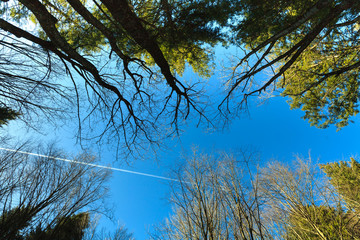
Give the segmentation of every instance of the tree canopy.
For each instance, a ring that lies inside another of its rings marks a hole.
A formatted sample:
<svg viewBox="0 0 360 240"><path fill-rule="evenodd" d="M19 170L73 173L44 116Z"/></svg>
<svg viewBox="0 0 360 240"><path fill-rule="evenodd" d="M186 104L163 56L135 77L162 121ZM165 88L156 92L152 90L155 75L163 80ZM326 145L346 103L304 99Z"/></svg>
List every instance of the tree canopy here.
<svg viewBox="0 0 360 240"><path fill-rule="evenodd" d="M0 158L0 239L81 239L89 223L90 213L105 213L107 207L102 202L107 191L105 184L110 174L106 171L95 169L85 163L91 163L95 161L95 156L85 152L76 157L77 162L70 163L53 159L66 156L53 146L46 148L44 155L36 156L25 154L35 147L25 143L14 151L2 152Z"/></svg>
<svg viewBox="0 0 360 240"><path fill-rule="evenodd" d="M349 162L332 163L321 165L323 172L308 160L297 158L293 164L285 164L274 161L270 162L268 166L256 168L254 162L258 160L256 154L243 151L240 159L224 154L217 157L196 153L188 159L187 163L178 174L178 183L174 184L170 200L173 205L173 212L163 223L155 228L152 239L266 239L311 240L360 239L360 217L358 209L354 207L354 203L357 207L360 201L356 193L352 195L351 201L346 197L351 195L351 186L355 187L358 177L355 170L360 164L353 159ZM324 173L330 178L325 178Z"/></svg>
<svg viewBox="0 0 360 240"><path fill-rule="evenodd" d="M10 1L0 5L1 18L0 22L3 38L1 45L8 56L4 59L6 70L1 74L5 82L18 81L10 88L5 85L3 90L4 104L10 107L18 105L24 110L38 108L46 113L64 110L62 106L50 105L43 101L38 102L36 97L40 96L45 99L54 100L58 97L78 104L79 126L90 120L90 127L97 121L105 122L103 131L95 134L121 137L121 142L130 147L138 147L135 140L153 142L159 138L158 132L171 128L170 132L178 130L178 121L183 118L187 118L192 111L197 112L202 120L205 116L205 105L197 104L200 89L195 82L178 80L188 64L201 76L208 77L211 72L212 51L208 48L223 40L219 25L227 21L227 16L233 6L227 1L214 4L209 1L198 2L196 6L185 1L82 1L76 0L64 1L40 1ZM59 72L68 74L73 84L75 95L69 95L68 83L59 84L54 78ZM80 108L82 99L87 99L88 110ZM208 11L217 12L222 14L214 15L207 15ZM34 85L34 88L22 88L24 84ZM74 75L75 73L81 76L81 82ZM204 12L196 11L201 5ZM51 99L46 92L52 92ZM44 55L36 55L35 50ZM43 91L43 94L36 94L37 91ZM25 64L25 58L30 62ZM36 75L32 73L37 68Z"/></svg>
<svg viewBox="0 0 360 240"><path fill-rule="evenodd" d="M7 124L9 120L13 120L20 115L18 113L11 109L7 107L2 107L4 108L0 108L0 126L3 125Z"/></svg>
<svg viewBox="0 0 360 240"><path fill-rule="evenodd" d="M89 223L89 214L85 212L86 213L80 213L69 216L63 217L59 217L56 222L53 226L48 226L44 229L40 222L36 227L32 226L31 210L31 206L25 208L14 208L4 213L0 217L0 226L2 237L6 237L6 239L17 240L49 240L53 239L64 240L79 240L83 239L84 234L84 230L88 227ZM32 228L31 232L22 231L27 228ZM3 231L7 229L7 232Z"/></svg>
<svg viewBox="0 0 360 240"><path fill-rule="evenodd" d="M108 137L116 144L123 144L130 149L141 148L143 142L155 142L178 131L183 119L197 115L199 123L211 124L214 113L211 108L218 106L222 114L214 115L226 118L244 104L250 96L272 89L287 97L292 108L301 108L312 125L323 128L334 124L339 128L347 125L358 112L359 46L359 18L360 3L355 0L317 0L286 1L224 0L219 1L197 0L153 0L149 1L127 0L15 0L0 2L1 51L4 57L0 57L1 68L1 103L25 116L24 111L43 113L47 116L71 109L68 104L76 104L80 134L94 132L83 138ZM236 56L240 61L229 67L232 73L226 84L227 88L224 98L217 103L206 92L207 85L204 79L212 75L214 49L219 44L226 46L235 45L243 49L245 54ZM188 65L198 74L198 79L187 79L181 76ZM63 77L66 73L71 82L65 82ZM94 129L101 121L102 130ZM263 72L269 72L269 77L264 79Z"/></svg>
<svg viewBox="0 0 360 240"><path fill-rule="evenodd" d="M328 176L330 179L330 181L339 192L346 202L349 208L354 210L359 211L360 197L360 190L359 186L360 180L360 163L351 157L350 162L343 161L332 163L325 164L321 166L323 170Z"/></svg>
<svg viewBox="0 0 360 240"><path fill-rule="evenodd" d="M352 117L358 113L359 92L358 88L359 74L359 35L360 5L358 1L329 1L325 0L315 1L311 0L293 1L246 1L241 1L242 10L240 23L234 26L236 33L235 42L240 46L246 45L245 55L235 67L234 76L231 80L229 96L236 90L247 90L245 98L250 95L263 92L270 88L280 90L281 95L289 97L290 108L301 108L305 113L304 118L317 127L324 128L334 124L339 128L347 125ZM247 86L264 70L270 72L269 78L248 90Z"/></svg>

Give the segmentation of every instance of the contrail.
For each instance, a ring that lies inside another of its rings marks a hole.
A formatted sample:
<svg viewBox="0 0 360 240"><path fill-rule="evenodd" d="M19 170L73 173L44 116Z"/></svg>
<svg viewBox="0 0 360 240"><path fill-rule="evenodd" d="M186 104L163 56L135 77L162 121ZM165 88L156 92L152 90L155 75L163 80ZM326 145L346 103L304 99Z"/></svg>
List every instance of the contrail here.
<svg viewBox="0 0 360 240"><path fill-rule="evenodd" d="M0 150L8 151L9 152L13 152L30 155L34 156L45 157L56 160L73 163L90 166L100 168L116 171L122 172L139 175L144 176L161 179L163 180L180 182L179 180L156 175L149 174L140 172L132 171L124 169L117 168L106 166L95 164L78 161L62 158L54 157L40 154L27 152L18 150L3 148L0 147Z"/></svg>

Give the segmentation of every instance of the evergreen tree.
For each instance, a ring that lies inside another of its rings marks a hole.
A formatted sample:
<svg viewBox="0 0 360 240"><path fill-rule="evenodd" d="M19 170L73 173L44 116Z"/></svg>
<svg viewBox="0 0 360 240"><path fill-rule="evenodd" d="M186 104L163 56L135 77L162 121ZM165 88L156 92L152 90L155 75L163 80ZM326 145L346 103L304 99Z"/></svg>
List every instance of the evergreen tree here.
<svg viewBox="0 0 360 240"><path fill-rule="evenodd" d="M1 125L5 125L9 122L7 121L13 120L19 116L19 113L9 108L5 107L0 107L0 127Z"/></svg>
<svg viewBox="0 0 360 240"><path fill-rule="evenodd" d="M321 240L352 239L360 239L360 216L340 197L341 193L332 180L328 181L323 177L319 171L308 163L305 163L299 158L295 165L287 166L285 164L273 163L268 167L264 168L260 177L263 187L263 192L266 200L263 215L268 224L268 227L274 231L274 236L279 236L284 239L295 240L308 240L317 239ZM334 166L344 165L344 171L335 170L333 176L337 176L345 184L349 184L347 174L349 166L343 162L339 164L329 164L321 165L322 169L328 174L328 169L332 170ZM327 167L326 171L323 167Z"/></svg>
<svg viewBox="0 0 360 240"><path fill-rule="evenodd" d="M357 211L359 214L360 200L360 163L351 157L350 162L343 161L332 163L324 164L320 166L330 179L331 184L334 186L345 201L349 209Z"/></svg>
<svg viewBox="0 0 360 240"><path fill-rule="evenodd" d="M304 240L321 240L326 239L330 240L345 239L354 239L353 231L352 226L348 221L349 220L347 216L341 209L337 209L333 207L325 206L319 205L321 206L299 206L296 212L293 213L289 216L287 229L284 239L291 240L301 239Z"/></svg>
<svg viewBox="0 0 360 240"><path fill-rule="evenodd" d="M360 4L358 0L302 0L298 1L256 0L222 0L218 1L152 0L147 1L133 0L14 0L0 3L0 28L5 38L1 41L0 77L3 81L0 87L1 103L13 109L18 109L31 106L32 111L40 109L49 116L66 109L67 104L57 104L59 98L72 101L78 108L79 123L86 124L81 117L86 116L90 126L79 127L87 130L100 121L107 123L102 132L93 132L103 140L105 135L111 138L111 142L124 143L127 148L138 149L140 142L157 142L179 130L180 119L187 119L192 113L199 117L200 122L209 123L211 118L205 110L209 108L209 97L202 90L207 87L205 78L212 75L214 49L217 44L236 45L244 49L246 54L237 56L241 60L231 67L231 76L226 83L229 91L218 108L225 114L232 113L245 102L248 96L267 91L271 86L289 99L292 108L301 108L312 125L323 128L334 124L339 128L346 126L359 111L359 75L360 59L358 54L360 38L359 30ZM74 91L66 91L69 84L58 81L54 77L60 68L72 81ZM190 66L201 78L191 79L181 78L186 66ZM257 77L267 70L271 73L269 79ZM83 78L82 82L74 79L75 72ZM52 99L51 103L57 106L51 106L43 98ZM89 99L89 104L83 104L80 99ZM169 132L163 132L159 126L165 126ZM25 28L30 24L36 28ZM92 109L85 113L82 109ZM28 61L34 65L23 64Z"/></svg>
<svg viewBox="0 0 360 240"><path fill-rule="evenodd" d="M25 208L14 208L0 216L0 235L2 239L15 240L79 240L83 239L84 234L84 230L88 227L89 223L89 214L85 212L86 213L80 213L65 217L59 217L53 226L48 226L44 229L41 223L35 227L36 226L32 226L32 218L34 217L34 213L31 207ZM35 229L28 233L21 231L26 228Z"/></svg>
<svg viewBox="0 0 360 240"><path fill-rule="evenodd" d="M353 157L349 162L342 161L338 162L319 165L329 178L332 186L344 201L343 203L340 198L339 203L332 203L335 207L327 205L299 205L289 214L285 238L286 239L359 239L360 237L360 220L359 209L360 197L359 192L360 174L360 165ZM331 200L327 198L326 202L331 203Z"/></svg>
<svg viewBox="0 0 360 240"><path fill-rule="evenodd" d="M301 108L305 113L304 118L309 120L310 124L322 128L334 124L340 129L348 124L351 118L358 113L359 92L359 75L360 59L358 54L360 37L359 32L359 22L360 2L353 0L318 0L284 1L268 0L264 1L242 0L240 3L242 7L239 23L233 26L235 34L235 42L241 46L246 46L245 56L241 58L235 68L228 96L245 93L245 97L273 88L278 89L283 96L291 97L289 101L291 108ZM265 71L272 73L265 81L257 81L256 77Z"/></svg>
<svg viewBox="0 0 360 240"><path fill-rule="evenodd" d="M16 207L14 208L3 212L0 216L0 235L1 239L18 240L24 240L23 235L22 237L21 230L22 230L27 227L30 227L31 223L32 215L32 211L31 207Z"/></svg>
<svg viewBox="0 0 360 240"><path fill-rule="evenodd" d="M35 116L40 109L50 118L70 104L58 103L57 98L65 99L77 105L81 125L86 123L80 117L87 116L91 125L80 129L92 129L92 124L99 121L111 123L104 128L102 133L96 132L103 139L106 134L114 142L114 137L128 148L135 149L139 148L139 142L158 142L159 138L160 125L171 126L174 133L178 127L179 119L186 118L194 112L203 120L209 122L204 110L207 106L203 103L198 83L203 83L201 79L193 81L184 81L180 79L187 64L200 76L206 78L212 74L212 46L224 41L222 26L227 24L229 15L233 15L234 4L230 0L216 1L183 1L165 0L159 1L115 0L88 1L72 0L20 0L0 4L0 28L5 37L0 44L1 52L7 55L4 59L0 75L7 83L0 86L0 94L4 95L4 103L11 107L19 105L23 108L35 111ZM70 84L63 84L54 77L60 72L67 73L73 85L73 91L67 91ZM80 103L81 99L88 99L90 107ZM79 74L84 81L75 81L74 74ZM43 98L53 100L51 107ZM26 28L27 23L36 27L33 29ZM79 113L88 108L92 110L84 114ZM31 67L23 62L31 62Z"/></svg>
<svg viewBox="0 0 360 240"><path fill-rule="evenodd" d="M79 213L69 217L61 217L56 221L55 226L50 226L43 230L40 225L33 231L27 236L26 236L24 240L50 240L54 239L59 240L82 240L83 238L85 229L89 226L89 213L83 212L85 213Z"/></svg>

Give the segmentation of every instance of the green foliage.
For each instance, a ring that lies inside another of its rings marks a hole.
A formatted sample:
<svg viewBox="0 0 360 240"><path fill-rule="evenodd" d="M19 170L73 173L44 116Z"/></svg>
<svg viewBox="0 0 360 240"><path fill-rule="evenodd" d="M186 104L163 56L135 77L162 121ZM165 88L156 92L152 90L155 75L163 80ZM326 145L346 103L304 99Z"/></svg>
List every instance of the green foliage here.
<svg viewBox="0 0 360 240"><path fill-rule="evenodd" d="M21 230L31 225L31 221L32 217L31 213L32 209L31 207L24 207L20 208L16 207L8 211L3 212L3 213L0 217L0 238L2 239L23 240L23 237L21 235Z"/></svg>
<svg viewBox="0 0 360 240"><path fill-rule="evenodd" d="M146 29L154 36L171 68L173 72L182 75L187 64L197 73L203 77L210 77L212 70L212 50L203 44L207 44L213 46L219 42L225 43L225 39L220 31L234 12L234 5L233 1L226 0L214 2L210 1L195 1L191 2L183 1L155 1L131 1L132 7L134 11L141 20ZM44 1L44 5L57 20L57 28L61 34L73 48L86 54L97 52L103 47L107 48L109 47L106 39L99 30L85 20L64 0L59 1L51 0L49 1ZM114 22L111 18L108 10L100 3L101 11L98 6L92 6L88 3L88 10L109 29L116 37L118 47L127 55L144 59L149 66L154 66L155 63L150 54L135 43L131 37L129 37L122 27ZM22 15L20 11L17 16L29 17L34 23L38 23L36 19L33 15ZM46 34L39 28L39 34L43 39L47 38ZM87 1L82 1L85 6Z"/></svg>
<svg viewBox="0 0 360 240"><path fill-rule="evenodd" d="M299 206L290 214L285 239L356 239L360 238L360 227L359 223L360 219L359 211L360 195L360 164L352 158L350 162L340 161L338 164L337 162L320 165L321 169L325 172L330 179L331 184L345 201L342 205L340 201L337 207L325 206L326 205Z"/></svg>
<svg viewBox="0 0 360 240"><path fill-rule="evenodd" d="M358 210L360 205L360 163L351 158L351 162L342 161L339 163L329 163L320 166L330 179L331 184L335 187L351 209L355 209Z"/></svg>
<svg viewBox="0 0 360 240"><path fill-rule="evenodd" d="M86 213L81 213L65 218L59 218L57 221L55 226L46 228L47 229L42 229L40 225L26 237L25 240L49 240L53 239L62 240L79 240L83 239L84 234L84 230L89 226L89 214L85 212Z"/></svg>
<svg viewBox="0 0 360 240"><path fill-rule="evenodd" d="M57 20L57 28L62 36L73 48L86 54L90 54L95 52L99 52L102 47L106 46L106 42L104 37L99 30L92 25L87 22L72 8L66 0L55 1L51 0L49 1L44 1L44 6L46 6L48 10ZM45 32L43 32L41 28L38 28L38 33L43 39L47 39ZM36 18L32 13L29 17L33 23L37 24ZM88 0L84 0L83 4L88 4Z"/></svg>
<svg viewBox="0 0 360 240"><path fill-rule="evenodd" d="M40 224L37 226L32 226L32 219L34 216L33 208L29 207L24 208L14 208L4 213L0 217L0 235L1 239L22 240L50 240L54 239L61 240L80 240L83 238L85 229L89 226L90 217L88 213L81 213L68 217L62 217L58 218L54 226L49 226L44 229ZM33 228L34 230L29 233L24 235L21 231L26 228Z"/></svg>
<svg viewBox="0 0 360 240"><path fill-rule="evenodd" d="M9 122L8 121L16 119L20 114L17 112L7 107L0 107L0 126L5 125Z"/></svg>
<svg viewBox="0 0 360 240"><path fill-rule="evenodd" d="M92 211L95 209L100 214L105 207L101 205L96 204L104 195L106 190L103 185L109 175L106 172L88 168L84 165L53 161L55 156L65 156L62 152L50 146L45 154L40 157L23 154L16 152L3 152L0 157L0 239L39 240L48 240L52 239L65 240L78 240L83 239L84 231L88 228L90 216L88 212L82 212L86 207L86 211ZM87 153L83 153L77 157L78 162L90 162L94 161L95 157ZM24 143L17 151L23 151L32 152Z"/></svg>
<svg viewBox="0 0 360 240"><path fill-rule="evenodd" d="M293 240L298 239L309 240L326 239L330 240L345 239L352 239L352 234L348 230L348 225L344 222L346 221L344 212L335 208L331 207L323 206L303 206L298 209L298 211L290 215L286 234L287 235L283 237L288 240Z"/></svg>
<svg viewBox="0 0 360 240"><path fill-rule="evenodd" d="M232 26L236 33L236 38L242 42L250 46L254 46L266 40L273 35L289 26L296 21L299 16L302 16L307 9L317 1L315 0L287 1L267 0L264 1L259 0L242 0L240 3L242 9L240 13L241 17L239 24Z"/></svg>
<svg viewBox="0 0 360 240"><path fill-rule="evenodd" d="M357 20L359 16L360 4L355 2L351 4L346 1L317 1L313 0L287 1L266 0L266 1L246 0L241 2L243 9L241 13L242 18L239 24L233 27L236 33L236 39L239 44L245 44L248 49L253 49L271 38L274 45L266 55L266 59L259 66L264 65L271 61L276 61L271 65L274 75L285 69L278 77L277 87L282 90L281 95L290 98L289 103L292 109L299 108L305 112L303 118L309 121L311 125L323 128L334 125L339 129L347 125L358 112L359 93L359 63L360 59L358 54L360 37ZM337 14L331 15L340 7L347 4L350 6ZM255 52L262 55L270 43L270 42ZM289 66L284 69L298 51L301 53ZM287 56L277 60L280 56ZM319 27L319 32L314 31ZM303 45L304 49L300 50Z"/></svg>
<svg viewBox="0 0 360 240"><path fill-rule="evenodd" d="M323 1L311 0L289 1L267 0L221 0L217 1L203 0L186 1L182 0L119 0L118 4L122 4L121 10L113 10L113 1L96 1L80 0L78 8L68 0L40 0L33 3L24 0L11 4L0 6L0 13L8 23L17 22L20 27L30 21L37 25L36 31L28 31L49 42L32 40L72 65L81 74L91 70L94 77L100 76L94 86L107 87L111 92L119 86L115 94L125 93L118 99L124 99L131 115L134 109L142 109L145 94L150 102L155 93L148 93L151 84L165 81L144 81L148 76L150 80L160 70L172 92L185 96L186 101L190 100L187 95L191 88L187 83L173 77L182 76L187 66L191 66L194 72L204 78L210 77L214 69L213 55L215 46L235 44L250 50L249 56L240 57L240 63L233 68L245 70L238 74L233 74L234 83L227 97L244 82L251 90L246 96L264 91L272 84L281 90L281 95L289 98L289 103L292 109L301 108L305 114L303 118L308 120L310 124L322 128L334 125L339 129L347 125L359 111L359 74L360 58L358 53L360 40L359 23L360 2L353 0L329 0ZM103 52L111 58L117 54L118 66L123 68L106 72L107 68L98 66L104 63ZM268 69L273 73L269 81L253 91L259 85L251 83L255 75ZM30 38L26 34L3 23L2 29L18 37ZM129 86L121 77L133 80L135 94ZM149 115L156 116L155 109L163 108L151 106ZM43 15L49 18L49 26L46 20L39 21ZM169 101L164 97L165 106L172 106ZM115 71L120 77L113 77ZM86 79L87 84L92 82Z"/></svg>
<svg viewBox="0 0 360 240"><path fill-rule="evenodd" d="M359 89L359 69L355 69L343 72L340 74L332 74L332 72L341 70L352 64L360 59L356 51L355 42L345 41L339 41L346 30L345 29L341 32L332 32L324 39L317 39L310 48L303 52L296 62L291 66L288 72L280 82L278 86L284 88L282 95L291 97L289 101L291 108L300 108L305 112L304 119L308 119L311 124L321 128L325 128L331 125L335 124L339 129L349 124L350 118L359 112L358 107L359 98L360 94Z"/></svg>
<svg viewBox="0 0 360 240"><path fill-rule="evenodd" d="M224 27L228 25L228 21L231 16L235 14L235 6L236 2L227 0L220 1L133 1L134 10L144 23L147 28L155 37L165 57L173 71L182 76L187 64L192 67L194 72L203 77L210 77L213 69L213 50L209 47L214 47L218 42L226 43L225 34L221 32ZM133 45L128 39L120 40L121 49L125 49L130 48L127 52L145 60L148 65L154 66L155 62L148 53Z"/></svg>
<svg viewBox="0 0 360 240"><path fill-rule="evenodd" d="M265 206L263 215L274 232L275 239L300 240L305 240L320 239L318 240L356 239L360 239L360 216L355 208L349 206L348 201L344 201L341 197L341 189L336 186L336 181L330 181L318 172L319 169L312 168L309 163L305 163L300 160L294 166L285 166L282 164L273 163L268 167L264 169L260 177L263 186L265 198ZM350 190L353 185L359 184L355 182L349 184L349 166L343 162L338 163L321 165L321 167L327 174L331 172L338 179L342 179L343 185L348 185L346 191ZM354 172L353 176L359 174ZM355 187L354 192L358 191ZM350 191L346 194L352 194Z"/></svg>
<svg viewBox="0 0 360 240"><path fill-rule="evenodd" d="M212 73L213 68L212 57L212 51L208 49L202 48L194 44L190 44L189 46L183 46L175 48L168 46L164 44L160 47L170 65L173 71L177 73L178 75L182 76L184 72L187 65L191 66L194 72L203 77L210 77ZM149 66L155 66L155 62L148 54L144 53L144 54L138 56L143 58ZM180 54L183 57L179 57Z"/></svg>

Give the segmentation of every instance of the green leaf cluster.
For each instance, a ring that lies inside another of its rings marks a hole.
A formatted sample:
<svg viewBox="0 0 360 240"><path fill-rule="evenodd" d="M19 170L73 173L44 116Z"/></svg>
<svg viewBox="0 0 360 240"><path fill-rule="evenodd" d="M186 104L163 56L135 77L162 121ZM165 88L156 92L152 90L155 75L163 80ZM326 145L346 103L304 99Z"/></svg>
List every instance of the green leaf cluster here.
<svg viewBox="0 0 360 240"><path fill-rule="evenodd" d="M349 227L346 223L346 216L344 212L333 207L325 206L302 206L301 211L291 214L288 221L289 226L287 229L285 239L290 240L302 239L303 240L318 240L326 239L330 240L345 239L353 239L352 236L353 236L349 231Z"/></svg>
<svg viewBox="0 0 360 240"><path fill-rule="evenodd" d="M278 86L284 89L281 95L290 97L289 103L292 109L301 108L306 114L302 117L308 120L313 125L321 128L325 128L331 125L335 125L339 129L345 126L350 122L350 118L354 116L359 112L358 107L359 98L360 94L359 89L359 69L353 69L336 74L334 72L339 72L353 63L360 60L356 50L355 42L345 41L338 41L344 32L333 32L324 39L319 39L309 48L303 53L279 82Z"/></svg>
<svg viewBox="0 0 360 240"><path fill-rule="evenodd" d="M338 163L331 163L320 166L330 179L331 184L333 185L344 199L346 201L347 205L350 209L354 209L358 212L360 205L360 163L353 158L351 158L350 162L342 161Z"/></svg>
<svg viewBox="0 0 360 240"><path fill-rule="evenodd" d="M226 43L225 34L220 32L224 26L228 24L228 20L234 13L234 5L233 1L225 0L213 2L214 1L183 1L179 0L163 1L138 1L134 0L128 2L146 29L156 40L171 68L173 72L182 75L186 66L189 65L198 74L203 77L209 77L213 69L213 50L208 46L213 46L219 42ZM47 0L42 2L51 14L57 19L57 27L61 34L72 47L87 55L98 52L103 48L108 49L110 48L106 39L99 30L85 20L64 0L57 1L53 0ZM93 15L113 33L116 37L118 47L127 55L131 57L141 58L150 66L154 66L155 62L147 51L138 46L131 37L129 37L122 27L114 21L106 8L100 3L97 5L92 4L88 1L84 0L83 3ZM17 16L31 19L36 25L37 19L31 14L26 15L19 12ZM38 33L43 39L47 39L45 33L39 28Z"/></svg>
<svg viewBox="0 0 360 240"><path fill-rule="evenodd" d="M52 227L50 226L43 230L40 225L23 240L49 240L53 239L64 240L79 240L83 239L85 229L89 227L89 223L90 219L88 213L84 212L85 213L81 213L65 218L58 218L56 224Z"/></svg>
<svg viewBox="0 0 360 240"><path fill-rule="evenodd" d="M359 18L360 4L353 4L338 15L328 21L327 17L334 8L348 3L344 1L324 1L322 7L314 7L320 2L313 0L289 1L282 1L268 0L264 1L246 0L241 2L242 7L240 23L234 27L237 42L243 44L251 50L274 36L278 36L263 64L270 62L292 51L287 57L277 60L272 69L274 75L278 73L290 60L300 48L297 44L312 37L308 35L320 24L325 23L325 26L295 60L292 64L280 77L276 85L281 91L281 95L289 98L289 103L292 109L300 108L306 114L302 117L309 121L312 126L323 128L334 125L339 129L351 123L351 118L358 113L359 89L359 65L359 46L360 36L356 19ZM268 44L256 52L262 55L270 44ZM308 16L312 15L305 21L300 20Z"/></svg>
<svg viewBox="0 0 360 240"><path fill-rule="evenodd" d="M256 74L266 69L272 71L272 80L253 92L263 92L271 83L281 90L281 95L287 98L292 109L301 109L305 113L303 118L309 121L311 125L323 128L334 125L339 129L349 124L351 120L359 111L359 87L360 43L359 20L360 4L353 0L301 0L297 1L281 0L220 0L216 1L204 0L132 0L122 1L128 8L133 20L142 31L146 31L146 37L135 38L140 33L130 33L131 26L124 29L124 24L116 21L114 17L101 1L80 0L82 4L107 30L102 32L86 20L65 0L38 0L56 20L56 27L64 41L62 45L68 45L84 58L98 61L98 55L105 50L113 58L111 43L122 52L117 60L125 66L131 60L138 59L142 66L157 70L156 65L160 66L159 61L152 58L159 58L174 75L182 76L187 66L191 66L194 72L205 78L212 76L214 66L213 55L215 46L219 44L227 45L235 44L250 50L252 59L245 57L235 68L243 64L246 73L237 80L234 73L235 82L228 96L245 81L247 87ZM37 25L36 17L20 3L0 5L0 14L10 22L19 22L18 26L23 27L22 22L31 21ZM31 33L49 40L39 25L36 31ZM115 41L106 38L106 31L110 32ZM139 39L149 42L153 46L147 47ZM157 48L157 57L148 49ZM251 65L254 59L257 64Z"/></svg>
<svg viewBox="0 0 360 240"><path fill-rule="evenodd" d="M17 112L7 107L0 107L0 126L5 125L9 122L8 121L16 119L20 114Z"/></svg>
<svg viewBox="0 0 360 240"><path fill-rule="evenodd" d="M75 214L69 217L61 217L57 219L55 223L44 228L40 224L36 226L32 226L32 220L34 212L31 206L27 207L19 208L14 208L4 213L0 217L0 236L7 239L18 240L49 240L53 239L64 240L80 240L83 238L85 229L88 228L90 219L87 212ZM27 234L25 234L21 231L26 228L31 228L34 229Z"/></svg>
<svg viewBox="0 0 360 240"><path fill-rule="evenodd" d="M331 184L345 202L338 202L337 206L325 205L298 205L289 215L284 238L289 240L302 239L326 239L330 240L345 239L360 239L360 217L359 213L360 195L360 163L351 158L350 162L343 161L319 165L329 178Z"/></svg>
<svg viewBox="0 0 360 240"><path fill-rule="evenodd" d="M239 9L242 10L238 13L240 16L240 21L232 27L236 34L236 38L239 42L244 43L250 47L254 46L266 40L283 29L284 29L292 24L301 16L305 13L308 8L316 2L315 0L287 1L265 0L241 0ZM293 37L288 35L283 37L285 42L287 37Z"/></svg>

